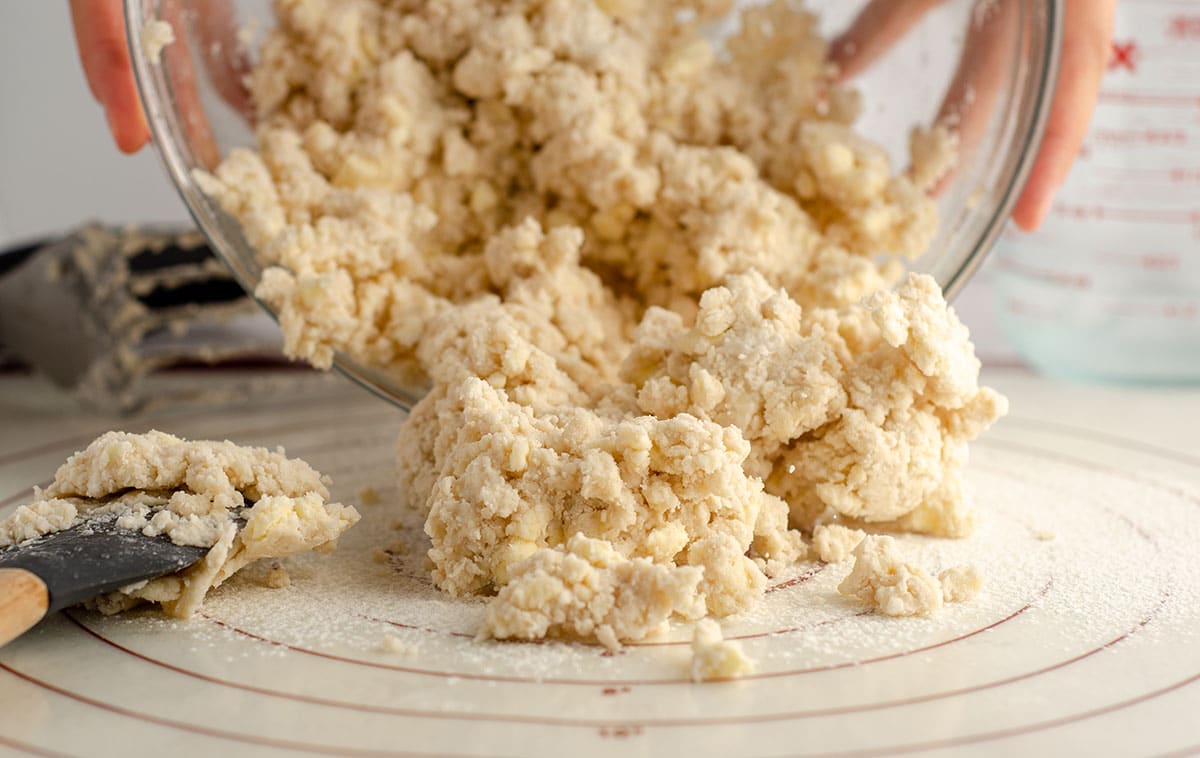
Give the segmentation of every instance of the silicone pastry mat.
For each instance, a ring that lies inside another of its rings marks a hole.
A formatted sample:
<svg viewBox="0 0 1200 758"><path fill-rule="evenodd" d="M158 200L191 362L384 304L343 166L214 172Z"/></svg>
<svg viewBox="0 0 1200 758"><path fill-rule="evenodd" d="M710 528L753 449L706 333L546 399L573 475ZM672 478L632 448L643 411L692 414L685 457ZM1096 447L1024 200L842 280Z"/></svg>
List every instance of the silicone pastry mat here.
<svg viewBox="0 0 1200 758"><path fill-rule="evenodd" d="M251 574L216 591L198 617L181 623L147 610L110 618L78 609L54 616L0 652L0 752L85 755L143 753L264 755L306 753L344 755L586 755L621 752L655 755L1010 754L1019 751L1146 755L1200 750L1200 502L1200 448L1189 428L1200 421L1200 394L1079 389L1006 373L989 378L1012 397L1013 413L972 447L968 480L983 517L980 532L965 542L903 537L904 548L929 569L974 562L985 574L986 591L974 602L948 606L934 619L893 619L865 613L835 592L849 565L806 564L774 582L758 611L723 623L757 663L756 673L740 681L694 684L688 678L690 630L684 625L665 638L610 654L601 648L559 643L519 644L475 641L483 601L454 600L433 589L423 564L419 525L406 524L394 506L393 443L402 415L349 384L324 382L276 392L255 407L197 410L123 422L73 416L44 403L35 411L10 399L30 388L26 380L8 380L0 446L0 514L28 499L30 486L47 482L60 462L103 430L157 428L182 435L288 448L333 477L336 499L357 504L365 520L346 535L336 553L288 560L289 586L271 590ZM378 490L378 504L361 503L365 486Z"/></svg>

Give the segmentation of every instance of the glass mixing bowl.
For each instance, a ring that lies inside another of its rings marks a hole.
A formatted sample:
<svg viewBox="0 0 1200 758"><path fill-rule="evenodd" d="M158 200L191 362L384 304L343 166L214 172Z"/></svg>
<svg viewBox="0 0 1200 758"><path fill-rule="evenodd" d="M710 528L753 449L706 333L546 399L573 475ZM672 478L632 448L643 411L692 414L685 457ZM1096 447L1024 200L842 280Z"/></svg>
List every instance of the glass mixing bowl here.
<svg viewBox="0 0 1200 758"><path fill-rule="evenodd" d="M928 251L912 267L934 276L950 298L958 292L982 261L1005 224L1033 162L1053 95L1063 14L1058 0L810 0L806 4L820 15L823 32L832 40L850 29L869 28L877 33L850 35L855 42L834 47L873 61L852 79L863 95L864 111L857 125L859 132L888 149L896 166L907 161L910 128L937 122L955 124L963 134L954 171L938 185L939 231ZM272 18L270 0L124 0L126 29L141 98L158 151L174 184L211 245L249 292L254 290L262 270L237 221L200 189L192 175L195 168L212 168L231 148L255 145L240 80ZM334 365L346 375L390 401L409 408L423 392L340 355ZM163 18L172 26L177 41L163 49L159 62L151 61L139 39L146 22ZM915 9L911 27L903 23L903 8ZM873 44L891 38L889 46Z"/></svg>

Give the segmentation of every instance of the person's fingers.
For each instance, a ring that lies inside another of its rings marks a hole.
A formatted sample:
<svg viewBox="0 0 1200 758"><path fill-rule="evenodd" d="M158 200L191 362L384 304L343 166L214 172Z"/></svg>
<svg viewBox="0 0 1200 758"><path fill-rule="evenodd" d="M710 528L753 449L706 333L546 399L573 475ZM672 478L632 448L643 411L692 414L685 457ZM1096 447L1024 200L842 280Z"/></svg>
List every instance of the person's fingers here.
<svg viewBox="0 0 1200 758"><path fill-rule="evenodd" d="M1050 210L1054 194L1065 180L1085 138L1102 79L1110 57L1115 0L1066 0L1061 60L1056 92L1041 147L1027 183L1013 213L1013 219L1021 228L1030 231L1039 227Z"/></svg>
<svg viewBox="0 0 1200 758"><path fill-rule="evenodd" d="M71 0L71 15L81 61L91 92L104 108L108 124L118 148L127 153L137 152L149 139L150 133L138 96L123 24L120 0Z"/></svg>
<svg viewBox="0 0 1200 758"><path fill-rule="evenodd" d="M847 29L831 42L827 58L838 67L838 80L843 81L853 77L867 68L880 57L931 9L945 0L872 0L857 16Z"/></svg>
<svg viewBox="0 0 1200 758"><path fill-rule="evenodd" d="M936 196L952 180L959 164L969 163L982 138L992 124L999 95L1009 76L1010 42L1015 38L1020 9L1015 2L1008 1L997 3L980 0L970 18L963 41L961 54L952 80L946 91L934 123L957 135L955 166L939 179L933 190Z"/></svg>
<svg viewBox="0 0 1200 758"><path fill-rule="evenodd" d="M239 40L236 12L230 0L189 0L189 12L199 44L199 52L210 83L216 90L221 99L249 120L253 117L253 107L248 89L245 83L251 69L249 52Z"/></svg>
<svg viewBox="0 0 1200 758"><path fill-rule="evenodd" d="M178 122L186 137L186 144L199 164L210 169L215 168L220 158L219 149L200 94L201 89L196 69L196 56L193 50L193 41L188 34L176 32L176 41L164 49L162 63L172 89ZM177 30L185 30L186 24L196 19L191 4L198 0L161 0L158 11L160 18ZM202 40L197 40L203 47L208 45Z"/></svg>

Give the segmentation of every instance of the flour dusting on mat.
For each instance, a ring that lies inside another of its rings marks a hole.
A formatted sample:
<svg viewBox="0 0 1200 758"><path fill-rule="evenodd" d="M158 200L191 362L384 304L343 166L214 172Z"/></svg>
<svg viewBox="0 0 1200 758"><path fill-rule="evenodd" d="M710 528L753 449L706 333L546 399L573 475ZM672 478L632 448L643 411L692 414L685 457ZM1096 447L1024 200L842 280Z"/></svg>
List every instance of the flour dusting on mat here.
<svg viewBox="0 0 1200 758"><path fill-rule="evenodd" d="M886 152L853 132L860 98L836 82L814 15L782 0L744 10L738 30L718 49L703 36L704 26L729 9L723 2L592 3L578 0L409 3L305 1L276 4L277 26L266 38L249 84L257 110L257 149L234 149L214 172L196 178L240 222L266 267L256 293L279 314L289 354L327 368L339 351L402 382L429 386L402 429L397 453L402 507L424 516L434 583L452 596L493 596L478 632L497 638L565 637L617 645L655 635L671 621L752 611L770 583L809 555L802 533L834 517L849 526L964 537L976 525L961 485L968 444L1006 410L1004 398L978 383L979 364L966 331L930 277L901 273L928 246L936 226L935 202L923 191L944 165L910 177L892 170ZM946 161L945 129L913 136L915 162Z"/></svg>

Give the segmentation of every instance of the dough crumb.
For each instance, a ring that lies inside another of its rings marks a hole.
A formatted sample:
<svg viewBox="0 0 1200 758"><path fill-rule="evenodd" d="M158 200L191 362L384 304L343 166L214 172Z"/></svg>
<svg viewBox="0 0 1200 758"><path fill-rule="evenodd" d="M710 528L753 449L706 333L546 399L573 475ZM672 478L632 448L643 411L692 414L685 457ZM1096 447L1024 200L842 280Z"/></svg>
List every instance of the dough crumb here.
<svg viewBox="0 0 1200 758"><path fill-rule="evenodd" d="M938 577L945 602L964 602L972 600L981 592L983 584L982 576L976 567L972 565L962 565L943 570Z"/></svg>
<svg viewBox="0 0 1200 758"><path fill-rule="evenodd" d="M265 574L262 580L263 586L274 589L279 589L288 587L291 583L291 578L289 572L282 565L275 565Z"/></svg>
<svg viewBox="0 0 1200 758"><path fill-rule="evenodd" d="M958 158L959 138L947 125L940 123L930 127L916 127L910 133L909 146L912 182L921 190L931 190L953 169Z"/></svg>
<svg viewBox="0 0 1200 758"><path fill-rule="evenodd" d="M813 546L820 560L827 563L838 563L849 559L857 545L865 538L866 533L862 530L834 524L815 526L813 536Z"/></svg>
<svg viewBox="0 0 1200 758"><path fill-rule="evenodd" d="M368 506L377 505L380 501L380 496L376 488L369 486L364 486L357 493L358 500L361 505Z"/></svg>
<svg viewBox="0 0 1200 758"><path fill-rule="evenodd" d="M372 550L371 555L373 562L380 564L385 564L390 563L391 555L386 549L376 547Z"/></svg>
<svg viewBox="0 0 1200 758"><path fill-rule="evenodd" d="M418 646L404 641L394 635L389 634L384 637L380 645L380 650L386 653L409 657L416 655L418 651Z"/></svg>
<svg viewBox="0 0 1200 758"><path fill-rule="evenodd" d="M35 502L20 506L6 519L0 523L0 547L28 542L46 534L70 528L77 522L78 510L74 502L58 498L43 499L43 493L35 487L34 494Z"/></svg>
<svg viewBox="0 0 1200 758"><path fill-rule="evenodd" d="M1035 532L1035 537L1040 541L1052 541L1057 538L1057 534L1055 532L1048 530L1039 530Z"/></svg>
<svg viewBox="0 0 1200 758"><path fill-rule="evenodd" d="M151 64L159 64L162 52L165 47L175 42L176 38L172 26L167 22L156 18L145 23L140 32L140 43L144 54Z"/></svg>
<svg viewBox="0 0 1200 758"><path fill-rule="evenodd" d="M104 434L61 465L46 490L35 490L35 500L0 523L0 547L24 542L92 520L111 520L117 527L139 531L149 537L165 535L177 544L209 548L204 558L184 571L127 587L95 599L91 604L105 613L116 613L144 602L159 603L169 615L185 619L198 609L206 594L240 570L261 559L281 558L301 552L332 550L340 534L360 520L355 508L331 502L324 477L302 460L286 458L282 451L238 446L231 442L190 441L157 431L137 435L116 431ZM268 573L266 581L285 586L290 577L282 567Z"/></svg>
<svg viewBox="0 0 1200 758"><path fill-rule="evenodd" d="M928 616L940 609L943 603L941 584L921 567L906 562L891 536L867 535L854 550L855 562L850 573L837 588L842 595L852 598L889 616Z"/></svg>
<svg viewBox="0 0 1200 758"><path fill-rule="evenodd" d="M725 641L720 626L716 621L706 618L697 622L694 628L692 642L691 677L694 682L735 679L754 672L754 662L746 656L739 641Z"/></svg>

